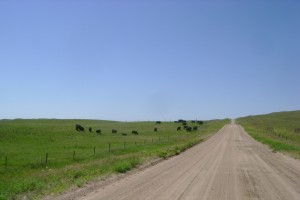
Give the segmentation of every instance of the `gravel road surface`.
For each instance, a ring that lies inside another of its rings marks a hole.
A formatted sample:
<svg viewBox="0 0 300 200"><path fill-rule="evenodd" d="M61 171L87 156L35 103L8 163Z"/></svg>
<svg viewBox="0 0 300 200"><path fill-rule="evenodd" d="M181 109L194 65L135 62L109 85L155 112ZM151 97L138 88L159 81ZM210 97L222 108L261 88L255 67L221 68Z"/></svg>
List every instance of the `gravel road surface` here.
<svg viewBox="0 0 300 200"><path fill-rule="evenodd" d="M285 200L300 199L300 161L289 157L279 153L273 153L270 149L254 140L240 126L233 123L225 126L216 134L206 141L192 148L181 154L131 175L103 186L81 196L78 196L74 199L89 200L134 200L138 199L143 200L173 200L180 199L191 200L208 199L215 200L222 199L235 200L248 199L276 199Z"/></svg>

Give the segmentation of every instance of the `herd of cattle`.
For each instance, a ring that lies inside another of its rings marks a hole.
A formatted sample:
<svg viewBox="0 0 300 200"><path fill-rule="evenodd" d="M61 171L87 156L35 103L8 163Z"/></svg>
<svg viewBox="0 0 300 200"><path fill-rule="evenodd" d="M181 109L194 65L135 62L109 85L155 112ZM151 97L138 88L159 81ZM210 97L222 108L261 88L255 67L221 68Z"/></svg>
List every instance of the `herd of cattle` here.
<svg viewBox="0 0 300 200"><path fill-rule="evenodd" d="M182 128L188 132L196 131L198 130L198 126L197 125L192 127L187 125L189 123L185 120L179 119L181 120L175 121L173 122L182 124L182 126L178 126L177 129L177 131L181 131L182 129ZM83 132L85 131L84 127L79 124L76 124L75 129L79 132ZM192 120L191 123L194 124L199 124L199 125L203 124L203 121ZM131 133L134 135L139 135L139 132L133 129ZM118 131L116 129L112 129L112 134L117 134ZM101 129L97 129L94 131L98 134L101 134ZM90 126L88 129L88 130L91 134L93 131L93 130ZM163 122L159 121L156 121L156 124L160 125ZM154 132L158 132L158 128L156 126L154 129ZM126 133L122 133L122 135L126 136L127 135Z"/></svg>

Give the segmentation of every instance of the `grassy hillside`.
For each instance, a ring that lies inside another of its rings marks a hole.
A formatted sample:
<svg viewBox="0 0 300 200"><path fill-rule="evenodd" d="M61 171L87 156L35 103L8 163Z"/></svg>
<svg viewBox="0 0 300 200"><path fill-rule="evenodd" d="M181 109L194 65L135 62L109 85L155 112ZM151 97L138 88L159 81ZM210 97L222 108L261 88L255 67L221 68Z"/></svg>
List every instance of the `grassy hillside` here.
<svg viewBox="0 0 300 200"><path fill-rule="evenodd" d="M210 121L198 126L198 130L193 132L177 131L177 127L182 124L171 122L163 122L159 125L154 122L123 122L92 120L64 120L48 119L28 120L18 119L16 120L0 120L0 199L18 199L25 196L30 199L39 198L44 195L59 193L75 185L79 187L88 181L105 175L111 173L123 173L140 164L150 159L175 155L189 147L204 140L219 129L230 120L218 120ZM75 124L80 124L85 128L85 132L79 132L75 130ZM138 131L139 135L132 135L132 130ZM101 129L101 135L95 132L96 129ZM88 130L89 126L94 129L91 134ZM116 129L118 134L112 134L112 129ZM189 121L188 125L193 126L197 126ZM154 132L155 126L159 132Z"/></svg>
<svg viewBox="0 0 300 200"><path fill-rule="evenodd" d="M296 158L300 158L300 111L292 111L288 112L280 112L263 115L252 116L244 117L237 119L237 123L241 124L250 135L255 139L267 145L275 151L279 151L287 153L292 156Z"/></svg>

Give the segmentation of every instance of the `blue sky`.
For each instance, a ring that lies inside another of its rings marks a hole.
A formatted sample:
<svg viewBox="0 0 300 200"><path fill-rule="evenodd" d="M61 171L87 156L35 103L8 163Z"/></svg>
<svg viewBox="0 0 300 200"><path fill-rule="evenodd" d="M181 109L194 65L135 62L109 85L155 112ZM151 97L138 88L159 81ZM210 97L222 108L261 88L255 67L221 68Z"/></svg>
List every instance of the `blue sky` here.
<svg viewBox="0 0 300 200"><path fill-rule="evenodd" d="M232 118L242 116L280 111L300 110L300 1L288 0L188 1L165 0L143 1L120 0L104 1L69 0L29 1L0 0L0 118L75 118L120 120L125 121L158 120Z"/></svg>

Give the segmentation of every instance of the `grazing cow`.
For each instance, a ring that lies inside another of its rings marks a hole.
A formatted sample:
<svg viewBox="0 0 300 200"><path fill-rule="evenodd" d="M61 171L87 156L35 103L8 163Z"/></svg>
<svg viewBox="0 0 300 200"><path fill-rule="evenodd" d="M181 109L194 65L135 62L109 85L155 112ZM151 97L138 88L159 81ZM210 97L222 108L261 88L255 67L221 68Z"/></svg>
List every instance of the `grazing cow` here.
<svg viewBox="0 0 300 200"><path fill-rule="evenodd" d="M181 131L181 127L179 127L181 126L177 127L177 131Z"/></svg>
<svg viewBox="0 0 300 200"><path fill-rule="evenodd" d="M180 120L177 121L180 123L187 123L187 121L185 120L180 119Z"/></svg>
<svg viewBox="0 0 300 200"><path fill-rule="evenodd" d="M140 134L136 131L134 130L133 129L132 134L136 135Z"/></svg>
<svg viewBox="0 0 300 200"><path fill-rule="evenodd" d="M157 132L159 130L156 128L154 128L154 132Z"/></svg>
<svg viewBox="0 0 300 200"><path fill-rule="evenodd" d="M92 128L90 126L89 128L89 132L92 132Z"/></svg>
<svg viewBox="0 0 300 200"><path fill-rule="evenodd" d="M156 121L156 124L161 124L161 121Z"/></svg>
<svg viewBox="0 0 300 200"><path fill-rule="evenodd" d="M117 130L113 129L112 128L112 133L115 134L117 133Z"/></svg>
<svg viewBox="0 0 300 200"><path fill-rule="evenodd" d="M181 125L186 126L187 124L187 122L185 121L181 123L183 124Z"/></svg>
<svg viewBox="0 0 300 200"><path fill-rule="evenodd" d="M189 125L186 129L187 132L191 132L192 131L192 127L189 127Z"/></svg>
<svg viewBox="0 0 300 200"><path fill-rule="evenodd" d="M76 124L75 129L76 127L76 131L83 131L84 133L84 127L80 126L82 125Z"/></svg>
<svg viewBox="0 0 300 200"><path fill-rule="evenodd" d="M127 136L127 134L126 133L122 133L123 136Z"/></svg>
<svg viewBox="0 0 300 200"><path fill-rule="evenodd" d="M203 121L198 121L196 122L200 125L203 124Z"/></svg>
<svg viewBox="0 0 300 200"><path fill-rule="evenodd" d="M101 134L101 130L99 129L97 129L96 132L97 134Z"/></svg>
<svg viewBox="0 0 300 200"><path fill-rule="evenodd" d="M194 126L193 129L193 131L197 131L198 130L198 126Z"/></svg>

